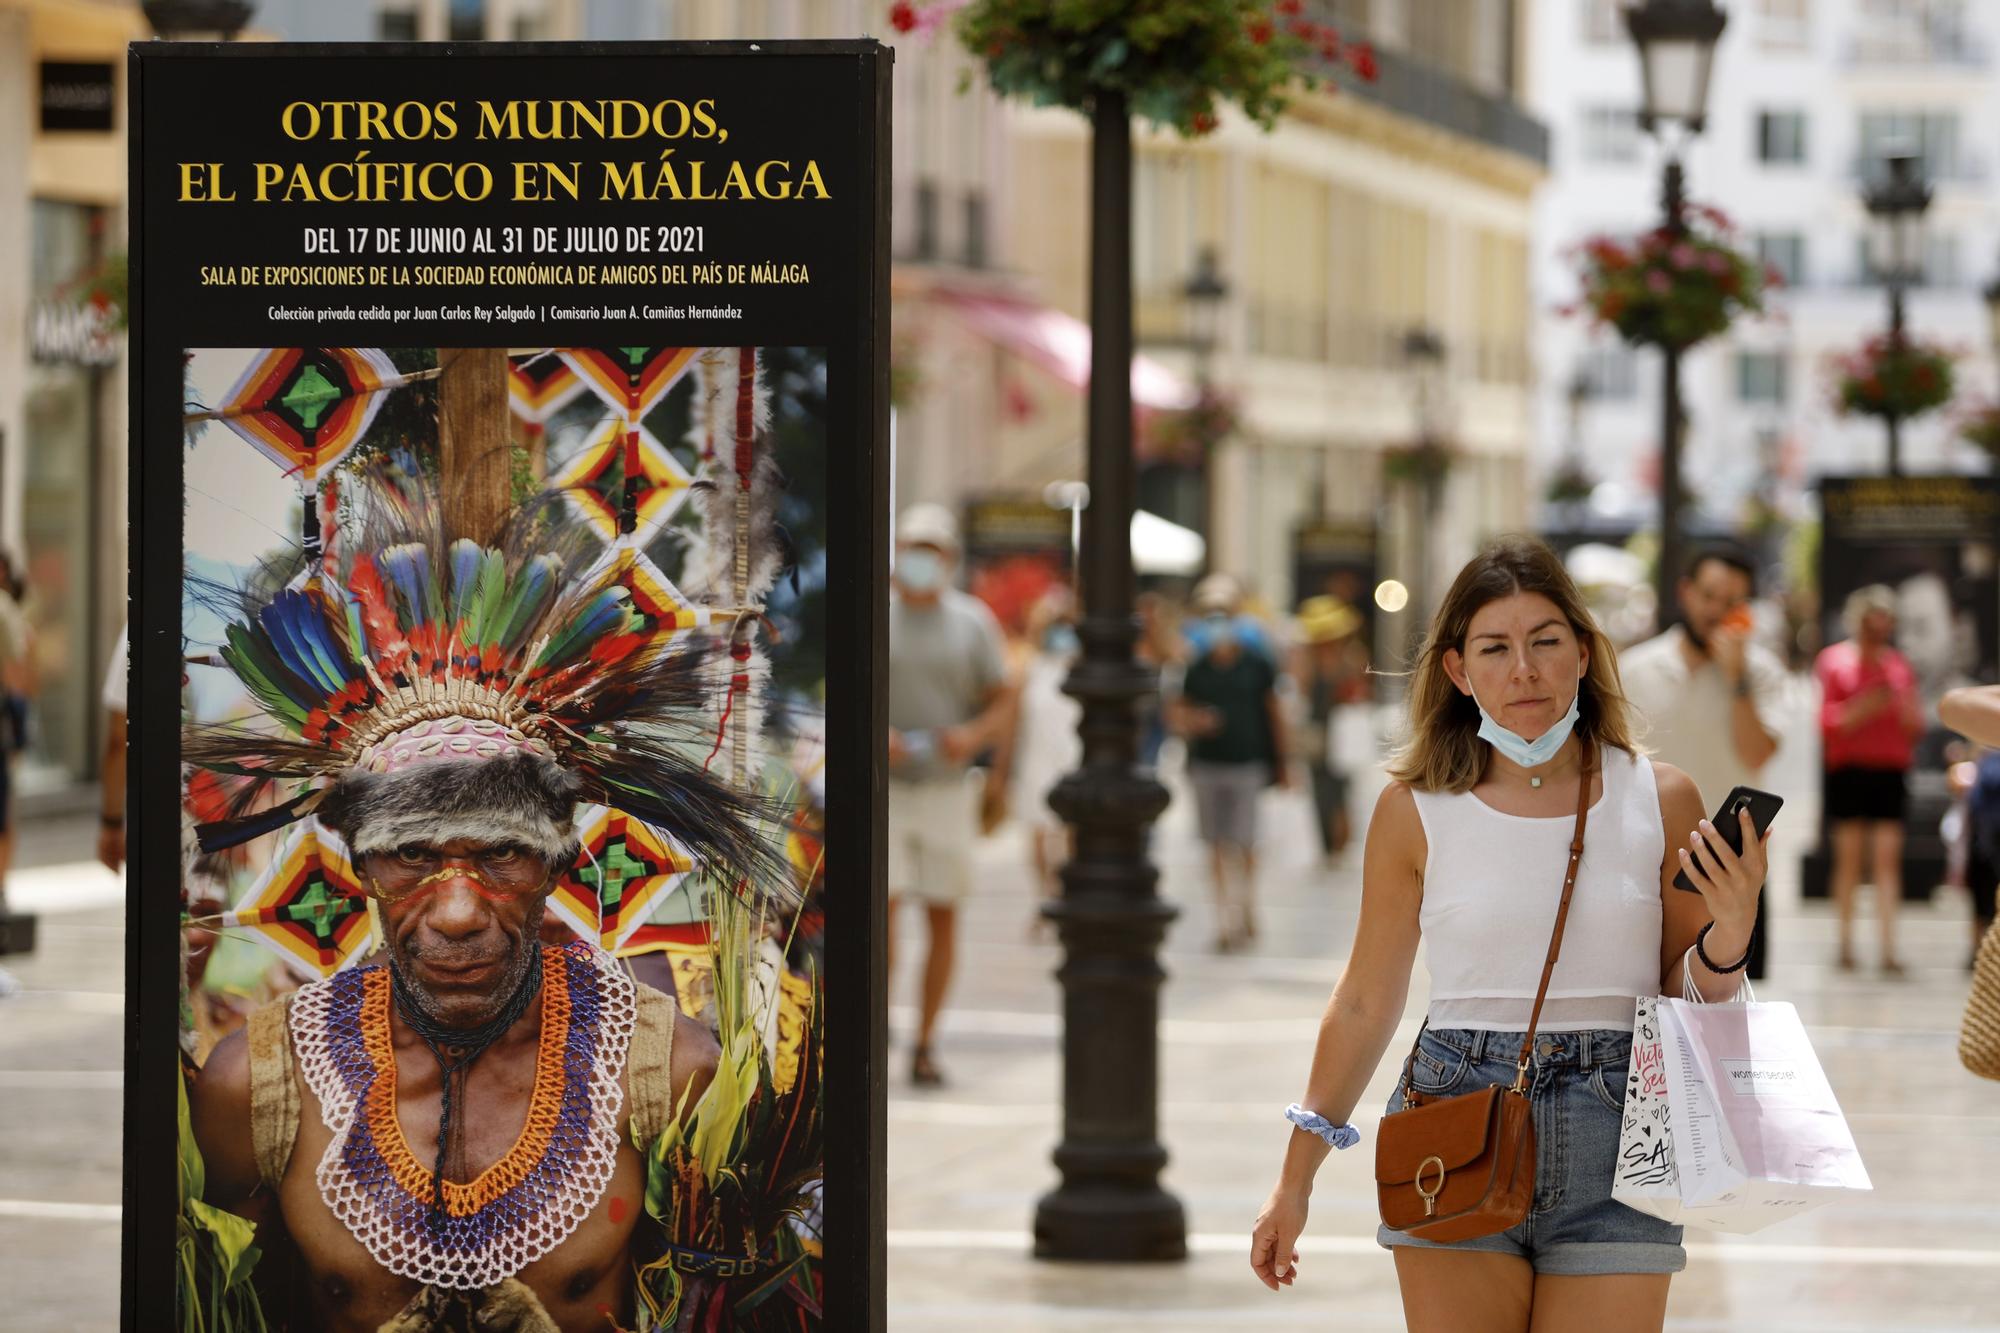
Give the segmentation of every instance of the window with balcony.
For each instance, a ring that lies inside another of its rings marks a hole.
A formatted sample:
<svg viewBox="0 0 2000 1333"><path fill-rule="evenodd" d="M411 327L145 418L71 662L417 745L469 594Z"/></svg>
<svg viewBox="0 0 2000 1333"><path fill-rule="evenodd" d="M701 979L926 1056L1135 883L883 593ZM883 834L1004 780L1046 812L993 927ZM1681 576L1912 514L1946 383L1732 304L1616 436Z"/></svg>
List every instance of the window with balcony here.
<svg viewBox="0 0 2000 1333"><path fill-rule="evenodd" d="M453 41L476 41L485 37L485 11L484 0L449 0L447 37Z"/></svg>
<svg viewBox="0 0 2000 1333"><path fill-rule="evenodd" d="M1858 63L1927 64L1983 63L1984 49L1969 32L1967 0L1861 0L1855 36L1849 50L1850 59Z"/></svg>
<svg viewBox="0 0 2000 1333"><path fill-rule="evenodd" d="M1617 342L1591 347L1582 355L1580 369L1591 401L1629 401L1636 397L1638 385L1636 352L1628 344Z"/></svg>
<svg viewBox="0 0 2000 1333"><path fill-rule="evenodd" d="M1746 404L1782 405L1787 397L1788 364L1785 355L1780 352L1741 351L1736 355L1737 399Z"/></svg>
<svg viewBox="0 0 2000 1333"><path fill-rule="evenodd" d="M1960 267L1958 237L1949 233L1928 231L1921 237L1919 265L1916 272L1909 276L1915 286L1952 286L1964 280ZM1857 238L1857 282L1870 285L1881 284L1888 276L1887 256L1879 250L1879 239L1875 233L1866 230Z"/></svg>
<svg viewBox="0 0 2000 1333"><path fill-rule="evenodd" d="M1584 40L1587 44L1603 46L1625 44L1628 39L1621 12L1624 6L1617 0L1577 0Z"/></svg>
<svg viewBox="0 0 2000 1333"><path fill-rule="evenodd" d="M1810 0L1758 0L1754 13L1754 38L1761 50L1778 52L1796 52L1810 49Z"/></svg>
<svg viewBox="0 0 2000 1333"><path fill-rule="evenodd" d="M417 12L412 8L384 8L377 13L377 36L380 41L415 41L419 39L419 22Z"/></svg>
<svg viewBox="0 0 2000 1333"><path fill-rule="evenodd" d="M1918 171L1927 180L1961 179L1971 174L1972 161L1961 152L1959 115L1955 112L1896 110L1862 112L1859 122L1859 154L1855 173L1864 178L1872 178L1886 170L1885 159L1890 151L1913 151L1919 156Z"/></svg>
<svg viewBox="0 0 2000 1333"><path fill-rule="evenodd" d="M1584 162L1599 165L1630 165L1640 162L1642 137L1636 111L1628 107L1593 106L1584 108L1579 138L1581 156Z"/></svg>
<svg viewBox="0 0 2000 1333"><path fill-rule="evenodd" d="M1794 110L1763 110L1758 112L1757 121L1758 161L1766 165L1803 165L1807 159L1807 134L1805 113Z"/></svg>
<svg viewBox="0 0 2000 1333"><path fill-rule="evenodd" d="M1760 262L1776 272L1785 287L1800 287L1806 284L1806 244L1804 235L1794 232L1760 233L1755 240L1756 252Z"/></svg>

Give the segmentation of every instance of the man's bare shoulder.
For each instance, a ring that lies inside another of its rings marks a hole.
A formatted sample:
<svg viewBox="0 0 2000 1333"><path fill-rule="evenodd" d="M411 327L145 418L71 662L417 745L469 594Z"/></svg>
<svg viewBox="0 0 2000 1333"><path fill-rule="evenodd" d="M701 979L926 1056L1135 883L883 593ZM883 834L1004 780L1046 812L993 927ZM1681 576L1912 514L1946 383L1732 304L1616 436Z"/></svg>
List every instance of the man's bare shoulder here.
<svg viewBox="0 0 2000 1333"><path fill-rule="evenodd" d="M671 1076L677 1103L685 1097L685 1104L691 1106L698 1101L712 1080L719 1063L720 1047L718 1040L705 1024L689 1017L676 1004Z"/></svg>
<svg viewBox="0 0 2000 1333"><path fill-rule="evenodd" d="M190 1091L190 1112L193 1131L204 1161L208 1184L205 1194L210 1201L226 1206L248 1194L259 1183L252 1132L251 1064L247 1031L241 1028L218 1043L194 1079Z"/></svg>

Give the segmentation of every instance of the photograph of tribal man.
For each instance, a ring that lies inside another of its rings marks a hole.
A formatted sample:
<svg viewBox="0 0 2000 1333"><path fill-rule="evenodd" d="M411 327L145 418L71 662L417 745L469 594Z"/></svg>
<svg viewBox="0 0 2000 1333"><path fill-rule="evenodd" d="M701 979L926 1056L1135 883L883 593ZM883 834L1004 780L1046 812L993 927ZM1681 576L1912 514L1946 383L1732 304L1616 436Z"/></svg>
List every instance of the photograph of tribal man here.
<svg viewBox="0 0 2000 1333"><path fill-rule="evenodd" d="M185 357L184 809L180 1328L209 1330L758 1330L820 1327L825 644L825 355L809 348L543 348L539 349L198 349Z"/></svg>

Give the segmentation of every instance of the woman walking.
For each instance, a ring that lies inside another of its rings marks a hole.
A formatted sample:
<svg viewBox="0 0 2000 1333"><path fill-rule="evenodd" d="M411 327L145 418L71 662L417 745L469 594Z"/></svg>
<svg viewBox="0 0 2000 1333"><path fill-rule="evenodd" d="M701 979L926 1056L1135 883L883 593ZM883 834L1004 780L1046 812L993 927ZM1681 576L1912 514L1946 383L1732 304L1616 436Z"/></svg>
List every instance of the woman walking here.
<svg viewBox="0 0 2000 1333"><path fill-rule="evenodd" d="M1425 940L1432 986L1428 1016L1387 1112L1497 1085L1525 1091L1536 1136L1532 1200L1516 1226L1444 1244L1383 1227L1376 1238L1393 1252L1409 1328L1462 1333L1661 1328L1670 1276L1686 1264L1680 1229L1610 1199L1637 995L1681 993L1684 970L1705 999L1729 999L1749 950L1766 855L1744 815L1744 855L1733 855L1705 820L1702 796L1682 772L1641 755L1632 735L1612 650L1555 555L1535 540L1513 538L1491 545L1459 573L1433 623L1411 685L1409 731L1365 836L1363 903L1349 960L1323 1015L1304 1098L1285 1115L1294 1125L1277 1182L1253 1229L1250 1260L1258 1278L1275 1291L1295 1281L1313 1177L1332 1147L1358 1142L1356 1109L1401 1020L1418 943ZM1588 828L1533 1045L1522 1055L1584 807ZM1700 892L1671 887L1684 869Z"/></svg>
<svg viewBox="0 0 2000 1333"><path fill-rule="evenodd" d="M1875 889L1883 973L1894 977L1904 972L1896 953L1895 930L1900 899L1909 773L1924 723L1915 672L1895 647L1895 592L1881 584L1855 590L1844 606L1843 619L1850 637L1823 649L1814 665L1822 696L1820 719L1823 744L1823 816L1832 850L1831 886L1839 922L1838 968L1849 972L1857 966L1853 942L1856 891L1866 872Z"/></svg>

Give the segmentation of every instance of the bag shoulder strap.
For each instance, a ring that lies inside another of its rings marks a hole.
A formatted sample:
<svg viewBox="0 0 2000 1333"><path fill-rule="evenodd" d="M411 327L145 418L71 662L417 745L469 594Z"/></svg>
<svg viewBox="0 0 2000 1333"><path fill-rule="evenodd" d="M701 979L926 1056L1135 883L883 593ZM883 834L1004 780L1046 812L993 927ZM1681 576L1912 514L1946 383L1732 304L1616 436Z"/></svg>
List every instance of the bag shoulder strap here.
<svg viewBox="0 0 2000 1333"><path fill-rule="evenodd" d="M252 1012L247 1023L253 1151L261 1181L275 1192L279 1188L291 1155L300 1123L300 1102L288 1022L293 992Z"/></svg>
<svg viewBox="0 0 2000 1333"><path fill-rule="evenodd" d="M1517 1078L1513 1088L1516 1092L1524 1090L1531 1049L1546 995L1558 957L1583 852L1593 779L1598 768L1594 751L1586 757L1580 777L1577 813L1561 897L1544 966L1526 1034L1517 1061Z"/></svg>
<svg viewBox="0 0 2000 1333"><path fill-rule="evenodd" d="M636 1021L627 1056L626 1083L630 1121L637 1144L649 1147L665 1130L674 1113L671 1068L673 1036L678 1006L674 998L641 983L638 987Z"/></svg>

